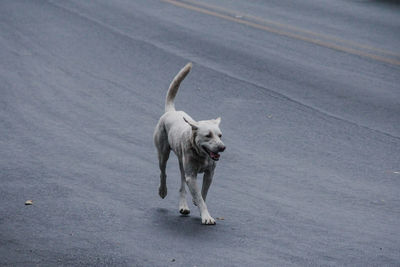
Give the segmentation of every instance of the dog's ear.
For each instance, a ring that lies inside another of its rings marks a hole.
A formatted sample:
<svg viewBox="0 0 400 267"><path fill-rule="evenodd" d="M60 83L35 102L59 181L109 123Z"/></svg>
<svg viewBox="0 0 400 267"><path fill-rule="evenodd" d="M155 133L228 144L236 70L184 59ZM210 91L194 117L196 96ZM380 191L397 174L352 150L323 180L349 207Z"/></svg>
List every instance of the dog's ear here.
<svg viewBox="0 0 400 267"><path fill-rule="evenodd" d="M219 117L213 121L218 125L219 125L221 121L221 117Z"/></svg>
<svg viewBox="0 0 400 267"><path fill-rule="evenodd" d="M184 117L183 116L184 121L189 124L192 128L192 130L197 130L198 128L197 123L193 121L191 122L190 122Z"/></svg>

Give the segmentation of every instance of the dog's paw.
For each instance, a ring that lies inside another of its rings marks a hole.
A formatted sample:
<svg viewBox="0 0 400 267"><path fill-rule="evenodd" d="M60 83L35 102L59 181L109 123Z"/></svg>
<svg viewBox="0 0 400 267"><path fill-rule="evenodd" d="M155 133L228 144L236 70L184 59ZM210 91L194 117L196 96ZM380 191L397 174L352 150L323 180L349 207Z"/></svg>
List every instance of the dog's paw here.
<svg viewBox="0 0 400 267"><path fill-rule="evenodd" d="M186 215L190 214L190 209L186 208L180 208L179 212L183 215Z"/></svg>
<svg viewBox="0 0 400 267"><path fill-rule="evenodd" d="M207 225L214 225L216 224L215 219L208 215L209 216L203 216L202 219L202 224Z"/></svg>
<svg viewBox="0 0 400 267"><path fill-rule="evenodd" d="M163 200L167 195L167 188L165 185L164 187L160 186L159 189L159 195Z"/></svg>
<svg viewBox="0 0 400 267"><path fill-rule="evenodd" d="M186 198L181 198L180 201L179 207L179 211L181 214L186 215L190 214L190 210L185 199Z"/></svg>

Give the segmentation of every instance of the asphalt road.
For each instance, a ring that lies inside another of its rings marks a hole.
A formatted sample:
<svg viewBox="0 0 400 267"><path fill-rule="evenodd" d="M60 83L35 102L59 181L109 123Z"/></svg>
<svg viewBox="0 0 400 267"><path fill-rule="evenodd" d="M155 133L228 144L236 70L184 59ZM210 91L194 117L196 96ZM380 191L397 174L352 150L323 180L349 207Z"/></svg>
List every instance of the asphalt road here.
<svg viewBox="0 0 400 267"><path fill-rule="evenodd" d="M0 266L282 266L400 266L400 6L394 1L320 1L158 0L71 1L55 0L2 0L0 7ZM192 205L190 217L181 217L178 211L179 172L176 158L172 155L168 167L168 196L163 200L158 197L159 174L156 153L152 140L153 129L163 111L165 94L171 79L189 61L193 62L193 70L182 84L175 105L198 120L222 117L221 129L227 149L220 158L207 201L211 215L218 220L216 226L202 226L197 208ZM25 200L33 200L33 205L25 206Z"/></svg>

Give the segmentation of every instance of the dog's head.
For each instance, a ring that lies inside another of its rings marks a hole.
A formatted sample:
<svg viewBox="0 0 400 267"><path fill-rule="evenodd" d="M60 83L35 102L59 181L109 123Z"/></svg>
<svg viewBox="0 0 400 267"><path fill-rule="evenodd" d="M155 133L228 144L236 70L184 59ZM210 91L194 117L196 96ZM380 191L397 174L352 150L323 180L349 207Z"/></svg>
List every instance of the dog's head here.
<svg viewBox="0 0 400 267"><path fill-rule="evenodd" d="M219 153L224 151L226 147L221 140L222 134L221 130L219 129L219 125L221 121L221 117L214 120L210 120L198 121L198 122L190 120L190 121L185 118L183 119L191 126L193 133L193 139L194 145L196 145L200 153L205 154L215 161L218 161L220 157Z"/></svg>

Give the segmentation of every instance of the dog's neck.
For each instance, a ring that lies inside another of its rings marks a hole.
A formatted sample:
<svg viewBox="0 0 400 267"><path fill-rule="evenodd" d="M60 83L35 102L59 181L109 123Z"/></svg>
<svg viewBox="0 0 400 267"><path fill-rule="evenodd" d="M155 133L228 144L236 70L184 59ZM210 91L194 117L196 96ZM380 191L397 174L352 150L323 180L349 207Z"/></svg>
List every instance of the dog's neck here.
<svg viewBox="0 0 400 267"><path fill-rule="evenodd" d="M196 143L197 131L193 130L192 131L190 141L192 148L198 156L202 156L201 150L200 149Z"/></svg>

